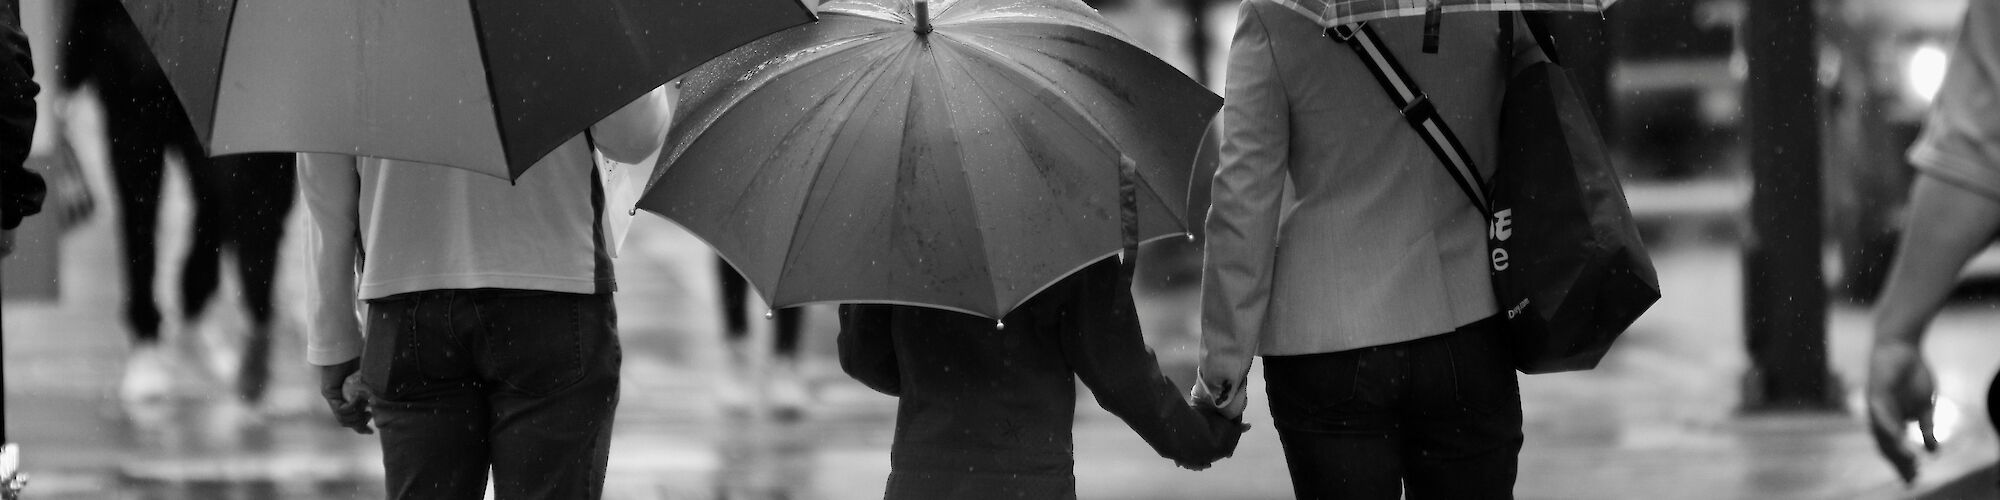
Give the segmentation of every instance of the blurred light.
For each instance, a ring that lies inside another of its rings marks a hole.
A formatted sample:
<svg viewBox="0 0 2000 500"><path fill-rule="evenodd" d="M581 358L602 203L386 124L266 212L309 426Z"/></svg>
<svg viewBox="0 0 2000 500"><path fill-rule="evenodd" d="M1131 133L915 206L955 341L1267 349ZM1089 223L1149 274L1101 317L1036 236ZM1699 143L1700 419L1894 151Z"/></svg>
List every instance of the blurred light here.
<svg viewBox="0 0 2000 500"><path fill-rule="evenodd" d="M1948 442L1959 432L1963 418L1963 413L1956 403L1949 399L1939 396L1935 401L1935 406L1933 410L1933 435L1942 447L1944 443ZM1913 449L1922 449L1923 439L1919 426L1913 421L1908 424L1906 431L1906 439Z"/></svg>
<svg viewBox="0 0 2000 500"><path fill-rule="evenodd" d="M1909 53L1904 69L1904 87L1906 92L1927 107L1934 98L1942 85L1948 63L1948 55L1942 47L1934 43L1924 43Z"/></svg>

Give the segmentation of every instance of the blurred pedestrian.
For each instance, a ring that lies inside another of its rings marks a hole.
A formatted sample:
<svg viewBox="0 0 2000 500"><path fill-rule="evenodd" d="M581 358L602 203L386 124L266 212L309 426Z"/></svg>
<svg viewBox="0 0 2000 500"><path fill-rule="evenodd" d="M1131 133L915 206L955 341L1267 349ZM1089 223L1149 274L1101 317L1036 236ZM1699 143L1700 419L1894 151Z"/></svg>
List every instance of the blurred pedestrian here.
<svg viewBox="0 0 2000 500"><path fill-rule="evenodd" d="M39 175L23 168L32 142L37 113L35 98L41 88L33 80L33 67L28 40L20 27L18 5L12 0L8 0L0 10L0 259L11 255L15 229L23 218L40 212L45 186ZM18 499L26 478L19 471L18 449L6 436L5 399L0 399L0 453L0 498Z"/></svg>
<svg viewBox="0 0 2000 500"><path fill-rule="evenodd" d="M116 0L75 0L71 6L62 57L61 85L67 94L86 84L93 84L105 112L106 133L119 210L126 323L132 336L133 346L119 394L130 403L156 400L171 394L177 363L160 342L163 323L154 294L158 218L166 151L176 150L186 166L195 214L190 248L180 274L181 325L197 324L217 286L225 248L231 251L250 322L239 364L236 393L246 401L260 401L269 376L268 360L275 313L271 295L285 220L294 201L292 157L288 154L240 155L211 160L198 140L195 130L136 26Z"/></svg>
<svg viewBox="0 0 2000 500"><path fill-rule="evenodd" d="M1118 416L1161 455L1196 471L1232 453L1245 426L1215 410L1190 407L1171 381L1161 375L1155 357L1145 345L1130 294L1117 262L1109 260L1089 266L1039 293L1004 318L1004 329L989 319L940 309L898 305L842 305L838 343L842 369L868 386L899 399L886 499L1075 498L1073 427L1076 379L1088 386L1101 406Z"/></svg>
<svg viewBox="0 0 2000 500"><path fill-rule="evenodd" d="M716 389L725 408L735 410L766 402L772 404L781 416L797 416L811 399L800 372L799 338L803 327L804 308L798 307L771 310L773 322L772 338L769 344L758 342L749 333L749 319L745 307L754 303L748 281L723 259L717 257L716 263L720 292L719 303L724 321L725 373Z"/></svg>
<svg viewBox="0 0 2000 500"><path fill-rule="evenodd" d="M481 499L490 469L496 499L593 499L601 496L619 387L621 355L612 296L616 283L604 233L604 191L591 149L614 161L634 164L660 149L669 115L662 90L654 90L559 147L512 182L456 168L332 154L301 154L299 183L309 215L308 363L321 367L321 393L342 425L364 434L379 430L389 499Z"/></svg>
<svg viewBox="0 0 2000 500"><path fill-rule="evenodd" d="M1920 349L1929 323L1951 292L1965 264L1993 241L2000 224L2000 2L1970 1L1958 43L1923 131L1907 155L1919 173L1911 190L1908 217L1885 288L1874 309L1874 333L1867 384L1869 417L1872 433L1881 452L1905 481L1913 481L1918 473L1914 455L1905 443L1908 422L1917 422L1925 448L1936 451L1932 414L1936 383ZM2000 416L2000 375L1996 377L1987 394L1988 417Z"/></svg>
<svg viewBox="0 0 2000 500"><path fill-rule="evenodd" d="M1270 408L1297 498L1510 498L1523 439L1520 395L1488 273L1485 221L1352 49L1313 21L1269 0L1244 1L1228 58L1220 165L1212 186L1203 281L1203 355L1195 397L1239 416L1245 407L1245 381L1253 356L1262 356ZM1495 164L1498 113L1511 61L1503 46L1539 51L1523 26L1509 44L1494 13L1442 16L1442 48L1434 54L1420 52L1422 18L1398 18L1368 22L1458 135L1477 166Z"/></svg>
<svg viewBox="0 0 2000 500"><path fill-rule="evenodd" d="M28 170L24 166L33 138L37 112L35 99L40 88L33 79L33 67L28 39L19 24L17 6L10 1L6 11L0 14L0 67L0 257L10 256L14 241L13 231L24 218L40 211L45 192L45 184L40 175Z"/></svg>

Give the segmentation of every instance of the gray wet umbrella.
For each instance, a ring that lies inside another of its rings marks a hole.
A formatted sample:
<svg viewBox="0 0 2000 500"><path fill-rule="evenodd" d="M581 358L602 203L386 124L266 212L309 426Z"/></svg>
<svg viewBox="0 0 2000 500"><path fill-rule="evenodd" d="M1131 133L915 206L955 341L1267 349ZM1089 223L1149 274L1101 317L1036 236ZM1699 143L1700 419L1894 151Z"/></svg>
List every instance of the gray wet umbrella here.
<svg viewBox="0 0 2000 500"><path fill-rule="evenodd" d="M780 32L688 73L660 171L638 206L665 216L707 241L777 308L817 302L899 303L944 308L998 319L1044 287L1125 247L1123 211L1136 211L1135 240L1185 234L1188 179L1198 138L1221 105L1221 98L1132 43L1079 0L966 0L934 2L934 20L907 0L848 0L822 5L820 22ZM1131 186L1133 202L1121 207L1121 182ZM1133 169L1121 176L1121 158Z"/></svg>
<svg viewBox="0 0 2000 500"><path fill-rule="evenodd" d="M812 13L796 0L122 0L174 86L210 155L259 152L319 152L365 155L459 167L510 179L597 120L709 58L772 32L811 21Z"/></svg>

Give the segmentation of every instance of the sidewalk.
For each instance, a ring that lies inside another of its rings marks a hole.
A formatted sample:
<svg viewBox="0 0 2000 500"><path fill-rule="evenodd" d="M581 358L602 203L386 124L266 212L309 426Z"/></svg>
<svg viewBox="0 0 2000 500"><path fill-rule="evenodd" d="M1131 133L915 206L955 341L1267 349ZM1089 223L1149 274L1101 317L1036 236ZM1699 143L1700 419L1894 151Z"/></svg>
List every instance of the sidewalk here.
<svg viewBox="0 0 2000 500"><path fill-rule="evenodd" d="M1983 304L1958 304L1937 321L1930 346L1944 395L1958 410L1940 419L1946 447L1940 458L1927 462L1917 490L1902 489L1863 431L1856 388L1848 386L1849 412L1829 415L1740 415L1736 382L1745 367L1740 327L1740 270L1732 247L1661 247L1655 255L1667 297L1626 335L1601 368L1591 372L1523 377L1528 439L1517 492L1521 498L1891 498L1934 491L1994 460L1995 438L1983 424L1983 387L2000 360L2000 340L1990 335L2000 311ZM199 368L188 401L164 411L130 413L112 397L123 362L124 339L117 321L115 255L108 218L81 227L66 243L61 303L5 302L9 429L26 450L35 498L214 498L227 491L236 498L372 498L379 483L379 454L372 439L343 432L327 421L298 357L297 304L285 306L288 327L278 343L277 385L266 408L252 410L233 402L220 382L202 383ZM668 222L642 215L619 264L621 329L626 348L625 385L610 474L610 499L800 498L843 499L880 498L895 403L843 377L829 355L835 327L829 309L811 310L805 348L814 354L807 368L821 403L800 423L726 413L713 404L707 386L721 372L710 258L704 246ZM1268 416L1256 393L1248 418L1254 428L1235 457L1201 473L1180 470L1156 456L1119 421L1084 401L1077 422L1078 486L1084 498L1288 498L1285 469ZM1149 335L1170 372L1184 375L1193 357L1192 317L1192 289L1141 290ZM1843 306L1830 318L1831 364L1842 379L1858 381L1867 329L1865 311ZM211 325L176 335L187 353L229 352L241 314L219 308ZM280 281L281 297L299 297L297 247L293 246ZM185 203L168 200L165 235L185 216Z"/></svg>
<svg viewBox="0 0 2000 500"><path fill-rule="evenodd" d="M1526 499L1761 499L1992 498L1991 481L1997 439L1984 423L1984 387L2000 363L2000 311L1989 300L1956 304L1934 323L1928 354L1935 364L1946 408L1939 420L1945 450L1923 464L1923 478L1915 488L1902 488L1867 436L1858 395L1869 328L1865 310L1837 304L1829 321L1829 361L1847 396L1846 413L1745 415L1738 411L1745 360L1738 251L1732 245L1666 244L1653 248L1666 297L1624 337L1597 371L1522 377L1527 437L1516 495ZM263 408L246 408L227 394L228 365L244 320L221 299L207 324L169 330L170 340L191 360L184 374L187 393L176 405L125 409L114 396L127 348L120 318L112 201L100 193L99 216L62 242L60 302L4 302L6 401L10 435L24 446L30 499L352 499L380 497L380 456L374 439L335 428L318 398L299 341L299 227L294 223L279 282L282 328L276 346L274 388ZM799 422L721 410L709 390L722 365L711 256L699 241L653 215L641 215L618 263L620 327L625 353L623 392L607 486L609 499L880 499L886 476L895 402L844 377L831 357L835 326L828 308L810 310L805 342L817 405ZM1282 458L1254 369L1248 433L1235 457L1201 473L1181 470L1155 455L1134 433L1083 395L1075 428L1079 494L1086 499L1279 499L1291 497ZM1185 381L1195 356L1195 290L1186 286L1139 290L1148 336L1169 374ZM1728 185L1707 185L1634 196L1634 209L1654 217L1726 217L1740 193ZM177 262L188 218L184 187L170 183L162 214L162 263ZM1182 28L1155 12L1132 12L1126 21L1163 27L1134 35L1153 45L1181 44ZM161 299L171 300L173 264L162 264ZM1209 20L1226 28L1235 18L1224 10ZM226 279L221 298L233 297L233 280Z"/></svg>

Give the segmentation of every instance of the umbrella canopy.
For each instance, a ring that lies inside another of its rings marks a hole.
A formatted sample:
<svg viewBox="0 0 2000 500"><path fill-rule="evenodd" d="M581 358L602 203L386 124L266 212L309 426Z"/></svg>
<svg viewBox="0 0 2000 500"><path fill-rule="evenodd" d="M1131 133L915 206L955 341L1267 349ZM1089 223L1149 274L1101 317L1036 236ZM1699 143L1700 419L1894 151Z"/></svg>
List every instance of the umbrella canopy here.
<svg viewBox="0 0 2000 500"><path fill-rule="evenodd" d="M1139 238L1185 234L1189 168L1203 129L1220 107L1219 97L1133 44L1079 0L963 0L934 2L925 18L909 0L847 0L821 5L821 21L755 42L687 74L659 176L637 206L667 217L704 239L758 288L774 308L818 302L894 303L939 307L997 319L1047 285L1122 248L1121 179L1133 186Z"/></svg>
<svg viewBox="0 0 2000 500"><path fill-rule="evenodd" d="M796 0L122 0L168 76L211 155L257 152L321 152L366 155L458 167L510 179L594 122L709 58L781 29L811 21L812 13Z"/></svg>
<svg viewBox="0 0 2000 500"><path fill-rule="evenodd" d="M1422 16L1432 12L1448 13L1488 11L1551 11L1600 12L1617 0L1271 0L1313 20L1325 28L1387 18Z"/></svg>

